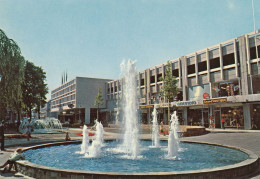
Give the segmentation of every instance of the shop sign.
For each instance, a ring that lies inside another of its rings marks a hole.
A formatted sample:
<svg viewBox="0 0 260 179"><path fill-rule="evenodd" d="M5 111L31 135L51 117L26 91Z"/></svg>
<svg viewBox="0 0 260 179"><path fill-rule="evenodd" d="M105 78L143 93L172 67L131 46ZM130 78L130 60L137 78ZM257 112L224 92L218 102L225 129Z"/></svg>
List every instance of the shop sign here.
<svg viewBox="0 0 260 179"><path fill-rule="evenodd" d="M209 99L209 94L208 93L204 93L203 95L203 99Z"/></svg>
<svg viewBox="0 0 260 179"><path fill-rule="evenodd" d="M153 108L155 106L151 105L141 105L140 107L141 109L146 108Z"/></svg>
<svg viewBox="0 0 260 179"><path fill-rule="evenodd" d="M213 99L203 100L203 102L204 104L217 103L227 102L227 98L222 98L218 99Z"/></svg>
<svg viewBox="0 0 260 179"><path fill-rule="evenodd" d="M178 102L177 101L176 106L190 106L198 104L197 103L197 101L180 101L182 102Z"/></svg>
<svg viewBox="0 0 260 179"><path fill-rule="evenodd" d="M169 107L169 104L167 103L164 103L160 104L161 109L162 108L166 108ZM171 105L170 104L170 106L171 106Z"/></svg>

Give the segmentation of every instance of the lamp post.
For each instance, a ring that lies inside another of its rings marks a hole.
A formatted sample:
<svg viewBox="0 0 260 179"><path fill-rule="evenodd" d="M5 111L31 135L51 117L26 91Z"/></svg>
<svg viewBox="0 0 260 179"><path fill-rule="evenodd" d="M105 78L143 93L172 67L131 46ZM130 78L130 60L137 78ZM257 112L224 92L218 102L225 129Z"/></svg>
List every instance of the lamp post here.
<svg viewBox="0 0 260 179"><path fill-rule="evenodd" d="M1 151L2 151L6 150L4 148L4 120L2 120L0 124L0 130L1 144ZM2 76L0 73L0 81L1 83Z"/></svg>

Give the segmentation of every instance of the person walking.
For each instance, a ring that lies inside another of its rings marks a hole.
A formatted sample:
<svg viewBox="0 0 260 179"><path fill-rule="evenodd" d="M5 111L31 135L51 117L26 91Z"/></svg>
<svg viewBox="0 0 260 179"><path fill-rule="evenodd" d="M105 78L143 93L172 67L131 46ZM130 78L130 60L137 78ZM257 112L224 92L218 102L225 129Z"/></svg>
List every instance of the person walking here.
<svg viewBox="0 0 260 179"><path fill-rule="evenodd" d="M4 151L5 149L5 148L4 145L5 147L4 140L4 128L5 128L4 124L4 120L2 120L0 124L0 131L1 145L1 151Z"/></svg>
<svg viewBox="0 0 260 179"><path fill-rule="evenodd" d="M221 120L222 122L222 128L225 129L225 118L223 116Z"/></svg>
<svg viewBox="0 0 260 179"><path fill-rule="evenodd" d="M26 133L27 135L27 141L30 141L32 130L33 132L33 127L31 121L31 119L29 119L26 127L27 129Z"/></svg>
<svg viewBox="0 0 260 179"><path fill-rule="evenodd" d="M164 123L163 125L163 120L161 120L160 127L160 133L164 135L164 131L163 127Z"/></svg>

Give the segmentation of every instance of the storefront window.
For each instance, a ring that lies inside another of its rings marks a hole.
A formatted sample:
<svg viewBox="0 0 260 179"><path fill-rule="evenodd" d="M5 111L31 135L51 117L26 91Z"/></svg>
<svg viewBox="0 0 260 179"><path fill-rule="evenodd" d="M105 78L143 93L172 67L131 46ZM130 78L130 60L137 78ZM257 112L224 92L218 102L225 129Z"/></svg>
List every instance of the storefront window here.
<svg viewBox="0 0 260 179"><path fill-rule="evenodd" d="M228 82L216 83L212 84L212 94L213 98L220 97L230 96L239 95L239 91L240 91L239 87L238 80L232 82Z"/></svg>
<svg viewBox="0 0 260 179"><path fill-rule="evenodd" d="M244 124L243 113L243 109L242 107L238 107L234 108L227 107L225 108L221 108L221 118L224 118L225 120L225 127L238 128L243 128Z"/></svg>

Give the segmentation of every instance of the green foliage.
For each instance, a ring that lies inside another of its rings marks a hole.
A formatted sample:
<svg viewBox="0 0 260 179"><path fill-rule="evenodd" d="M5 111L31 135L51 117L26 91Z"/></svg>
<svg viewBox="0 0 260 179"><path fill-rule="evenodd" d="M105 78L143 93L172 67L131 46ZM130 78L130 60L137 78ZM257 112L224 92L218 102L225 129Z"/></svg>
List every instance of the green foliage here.
<svg viewBox="0 0 260 179"><path fill-rule="evenodd" d="M104 102L102 94L102 89L101 91L100 87L97 95L95 99L94 105L98 107L97 114L97 118L99 121L99 106L100 106L104 104Z"/></svg>
<svg viewBox="0 0 260 179"><path fill-rule="evenodd" d="M176 85L177 81L175 77L175 76L172 75L171 70L171 65L169 61L168 60L165 73L165 77L163 80L162 76L160 80L162 80L164 83L164 87L163 85L162 90L159 95L167 98L169 103L170 100L173 100L177 94L178 90L177 91L177 87Z"/></svg>
<svg viewBox="0 0 260 179"><path fill-rule="evenodd" d="M7 108L13 111L20 112L22 106L23 106L21 85L24 79L24 66L25 62L24 58L21 54L21 53L20 49L16 43L16 42L11 39L8 38L4 32L0 29L0 74L2 75L2 79L0 83L0 107L1 105L0 113L0 117L3 118L6 114Z"/></svg>
<svg viewBox="0 0 260 179"><path fill-rule="evenodd" d="M102 94L102 89L101 91L100 87L97 95L95 99L94 105L98 107L99 109L99 105L100 106L104 104L104 102Z"/></svg>
<svg viewBox="0 0 260 179"><path fill-rule="evenodd" d="M40 107L44 107L46 103L46 95L48 92L47 84L45 82L46 78L46 74L41 67L36 66L31 62L27 61L25 67L25 77L23 85L22 83L23 95L23 99L25 106L25 110L29 112L30 115L33 108L35 108L39 115L40 110Z"/></svg>

